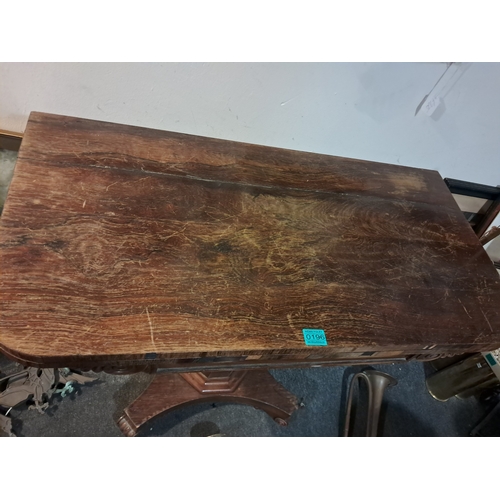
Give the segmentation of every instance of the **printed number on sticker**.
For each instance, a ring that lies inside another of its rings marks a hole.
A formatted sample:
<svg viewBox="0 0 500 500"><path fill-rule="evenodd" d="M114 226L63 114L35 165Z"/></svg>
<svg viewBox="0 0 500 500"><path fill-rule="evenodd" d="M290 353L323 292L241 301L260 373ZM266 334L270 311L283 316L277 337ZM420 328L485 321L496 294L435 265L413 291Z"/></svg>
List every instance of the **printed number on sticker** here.
<svg viewBox="0 0 500 500"><path fill-rule="evenodd" d="M324 330L312 329L303 329L304 340L306 345L319 346L326 346L327 342Z"/></svg>

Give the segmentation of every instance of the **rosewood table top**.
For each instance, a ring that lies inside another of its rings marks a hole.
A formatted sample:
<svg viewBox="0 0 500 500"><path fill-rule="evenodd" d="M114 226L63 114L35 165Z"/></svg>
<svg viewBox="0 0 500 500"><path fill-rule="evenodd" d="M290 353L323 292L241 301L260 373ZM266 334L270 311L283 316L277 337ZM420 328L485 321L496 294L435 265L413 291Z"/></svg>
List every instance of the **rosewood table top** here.
<svg viewBox="0 0 500 500"><path fill-rule="evenodd" d="M0 350L24 364L44 367L67 366L186 365L193 362L302 363L375 357L395 358L486 351L500 346L500 281L492 264L438 172L379 163L247 144L63 116L32 112L27 126L9 193L0 221ZM305 345L304 329L323 330L327 345Z"/></svg>

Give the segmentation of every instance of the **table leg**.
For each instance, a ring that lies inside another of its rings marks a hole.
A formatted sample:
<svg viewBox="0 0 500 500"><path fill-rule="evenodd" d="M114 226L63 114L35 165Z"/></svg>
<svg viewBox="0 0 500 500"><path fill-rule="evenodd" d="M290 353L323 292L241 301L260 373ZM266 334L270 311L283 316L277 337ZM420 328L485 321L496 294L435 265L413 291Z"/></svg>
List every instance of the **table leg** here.
<svg viewBox="0 0 500 500"><path fill-rule="evenodd" d="M118 423L121 430L126 436L135 436L141 427L154 418L188 405L207 402L230 402L250 405L267 412L279 425L287 425L287 420L298 407L298 402L297 398L276 381L267 370L250 371L205 372L183 373L163 373L157 374L150 384L140 396L126 408Z"/></svg>

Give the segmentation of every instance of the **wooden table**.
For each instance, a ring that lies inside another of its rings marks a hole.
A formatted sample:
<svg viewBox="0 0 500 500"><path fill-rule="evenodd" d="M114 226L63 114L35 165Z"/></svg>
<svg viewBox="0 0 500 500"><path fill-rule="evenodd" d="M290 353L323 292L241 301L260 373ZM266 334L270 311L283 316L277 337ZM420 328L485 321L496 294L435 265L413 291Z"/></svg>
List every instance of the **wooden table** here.
<svg viewBox="0 0 500 500"><path fill-rule="evenodd" d="M351 159L267 147L41 113L30 114L10 190L1 219L0 240L1 289L0 348L8 356L25 365L130 372L142 370L160 370L147 391L127 409L119 424L125 433L132 436L149 418L198 399L224 399L254 404L284 424L297 405L296 398L279 385L265 369L401 361L492 350L500 346L500 283L495 269L437 172ZM327 345L306 345L323 334Z"/></svg>

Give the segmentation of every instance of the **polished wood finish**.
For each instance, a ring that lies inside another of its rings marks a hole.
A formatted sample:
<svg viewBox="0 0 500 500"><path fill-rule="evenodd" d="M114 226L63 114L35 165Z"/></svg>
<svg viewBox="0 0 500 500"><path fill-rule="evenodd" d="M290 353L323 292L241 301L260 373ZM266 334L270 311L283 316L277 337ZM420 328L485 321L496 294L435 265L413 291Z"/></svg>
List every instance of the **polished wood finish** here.
<svg viewBox="0 0 500 500"><path fill-rule="evenodd" d="M0 350L24 364L45 367L65 366L110 369L151 366L199 371L195 364L231 369L234 364L256 367L322 364L323 360L347 364L375 359L427 359L447 354L492 350L500 345L500 284L496 270L437 172L351 159L307 153L34 112L28 122L10 190L0 222L0 262L2 270L0 294ZM324 329L329 345L322 347L305 346L303 328Z"/></svg>
<svg viewBox="0 0 500 500"><path fill-rule="evenodd" d="M193 387L199 392L205 394L226 392L230 393L235 391L238 387L247 373L246 371L232 371L190 372L179 374Z"/></svg>
<svg viewBox="0 0 500 500"><path fill-rule="evenodd" d="M298 401L296 397L285 389L267 371L263 371L226 373L223 377L212 374L199 373L197 378L186 374L166 373L157 375L139 398L126 408L123 415L118 421L119 427L126 436L133 437L139 432L140 428L153 419L192 404L208 402L224 402L250 405L267 413L280 425L287 425L287 420L298 407ZM200 383L203 378L205 383ZM219 380L214 384L215 379Z"/></svg>
<svg viewBox="0 0 500 500"><path fill-rule="evenodd" d="M480 241L483 246L485 245L497 237L500 236L500 226L492 226L480 239Z"/></svg>

